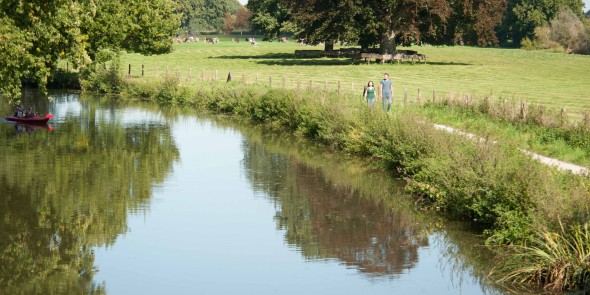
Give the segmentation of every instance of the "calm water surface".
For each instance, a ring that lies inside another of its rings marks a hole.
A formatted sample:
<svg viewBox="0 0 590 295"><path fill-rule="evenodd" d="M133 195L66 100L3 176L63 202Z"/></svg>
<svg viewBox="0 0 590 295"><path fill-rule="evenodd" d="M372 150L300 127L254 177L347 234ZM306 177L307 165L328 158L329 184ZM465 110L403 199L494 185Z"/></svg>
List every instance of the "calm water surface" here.
<svg viewBox="0 0 590 295"><path fill-rule="evenodd" d="M107 98L80 97L74 94L53 94L50 102L30 100L40 113L54 113L53 131L1 122L0 129L0 294L407 294L501 294L486 282L478 238L449 226L441 227L435 220L414 212L406 202L398 182L380 173L277 134L231 122L227 119L193 114L178 114L152 106L117 103ZM8 114L11 108L2 104L0 111Z"/></svg>

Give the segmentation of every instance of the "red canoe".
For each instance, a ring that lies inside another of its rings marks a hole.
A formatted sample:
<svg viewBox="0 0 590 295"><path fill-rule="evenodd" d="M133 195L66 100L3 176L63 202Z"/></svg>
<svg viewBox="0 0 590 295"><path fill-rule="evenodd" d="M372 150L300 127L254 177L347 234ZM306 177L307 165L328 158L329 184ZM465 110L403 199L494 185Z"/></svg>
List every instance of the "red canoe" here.
<svg viewBox="0 0 590 295"><path fill-rule="evenodd" d="M7 116L4 118L8 121L12 121L21 123L34 124L45 124L53 117L50 113L44 116L46 117L33 116L35 117L25 117Z"/></svg>

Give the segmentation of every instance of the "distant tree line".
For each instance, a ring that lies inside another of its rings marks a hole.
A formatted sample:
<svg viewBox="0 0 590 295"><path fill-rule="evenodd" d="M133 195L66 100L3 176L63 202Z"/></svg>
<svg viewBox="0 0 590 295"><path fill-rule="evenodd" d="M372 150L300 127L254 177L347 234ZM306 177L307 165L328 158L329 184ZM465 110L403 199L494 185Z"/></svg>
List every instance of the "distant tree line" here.
<svg viewBox="0 0 590 295"><path fill-rule="evenodd" d="M252 13L251 22L255 28L264 32L266 39L275 39L282 33L290 33L310 44L326 43L326 49L330 50L335 42L346 44L359 45L363 48L378 47L382 53L392 53L397 45L424 44L459 44L485 46L520 46L522 40L535 38L535 28L549 25L561 10L569 10L582 21L584 14L582 0L490 0L484 1L468 0L303 0L249 0L247 7Z"/></svg>
<svg viewBox="0 0 590 295"><path fill-rule="evenodd" d="M195 35L204 32L230 32L235 30L239 31L250 30L249 23L250 14L247 9L236 0L175 0L176 4L176 10L181 16L181 21L180 32L190 35Z"/></svg>

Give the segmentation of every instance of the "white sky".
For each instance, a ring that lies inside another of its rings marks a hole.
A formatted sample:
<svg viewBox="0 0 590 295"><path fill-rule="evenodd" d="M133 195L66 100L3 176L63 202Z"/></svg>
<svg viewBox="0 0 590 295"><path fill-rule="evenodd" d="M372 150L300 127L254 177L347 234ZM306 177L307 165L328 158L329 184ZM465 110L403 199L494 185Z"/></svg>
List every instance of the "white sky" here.
<svg viewBox="0 0 590 295"><path fill-rule="evenodd" d="M240 3L244 5L246 5L248 1L249 0L239 0ZM590 1L590 0L584 0L586 1ZM588 7L588 4L587 5Z"/></svg>

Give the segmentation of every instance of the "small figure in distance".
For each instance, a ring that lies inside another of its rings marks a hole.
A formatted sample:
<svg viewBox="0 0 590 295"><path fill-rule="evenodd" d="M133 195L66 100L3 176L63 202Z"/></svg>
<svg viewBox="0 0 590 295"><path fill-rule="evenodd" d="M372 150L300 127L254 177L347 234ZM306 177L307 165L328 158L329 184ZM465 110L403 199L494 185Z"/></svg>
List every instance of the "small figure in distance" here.
<svg viewBox="0 0 590 295"><path fill-rule="evenodd" d="M384 75L384 79L380 81L380 93L382 101L383 110L389 112L393 103L393 97L394 91L392 82L389 78L389 76L386 72Z"/></svg>
<svg viewBox="0 0 590 295"><path fill-rule="evenodd" d="M364 99L365 99L367 103L369 108L373 107L376 98L375 95L375 89L373 81L369 81L366 87L365 88L364 95Z"/></svg>

